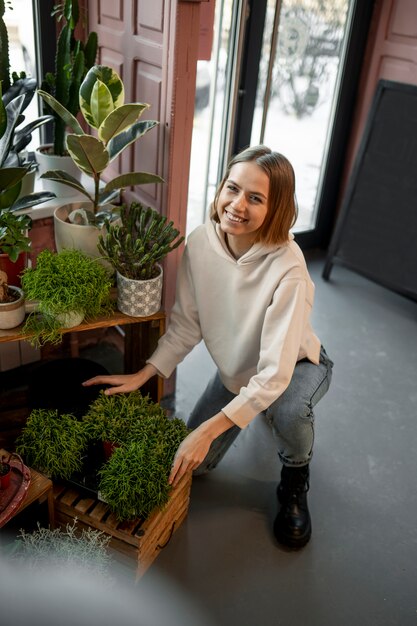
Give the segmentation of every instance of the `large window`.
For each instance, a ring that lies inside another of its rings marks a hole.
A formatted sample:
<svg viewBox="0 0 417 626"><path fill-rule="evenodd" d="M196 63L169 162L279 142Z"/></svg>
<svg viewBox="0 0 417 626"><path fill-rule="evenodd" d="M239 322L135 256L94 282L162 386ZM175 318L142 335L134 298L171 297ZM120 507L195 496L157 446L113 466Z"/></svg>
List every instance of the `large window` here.
<svg viewBox="0 0 417 626"><path fill-rule="evenodd" d="M9 55L11 72L14 71L19 74L23 71L30 77L36 77L36 65L34 17L32 3L27 0L13 0L12 9L9 3L5 3L5 10L4 19L7 29L9 41ZM25 112L25 121L29 121L38 117L38 103L36 98L34 98ZM32 136L32 140L27 149L32 150L36 148L39 144L39 132L35 131Z"/></svg>
<svg viewBox="0 0 417 626"><path fill-rule="evenodd" d="M294 229L298 241L304 246L326 246L331 231L358 82L374 0L248 0L217 0L213 51L210 61L199 62L196 105L192 149L187 232L203 221L228 158L249 145L263 143L287 156L294 166L299 217Z"/></svg>

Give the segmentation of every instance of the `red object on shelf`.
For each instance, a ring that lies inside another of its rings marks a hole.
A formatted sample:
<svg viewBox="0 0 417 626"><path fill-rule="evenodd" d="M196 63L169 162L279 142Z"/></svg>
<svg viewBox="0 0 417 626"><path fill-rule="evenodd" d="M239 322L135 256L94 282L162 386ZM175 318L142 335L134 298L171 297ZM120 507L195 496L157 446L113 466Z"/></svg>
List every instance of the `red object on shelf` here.
<svg viewBox="0 0 417 626"><path fill-rule="evenodd" d="M25 466L20 456L15 453L11 453L5 462L10 464L9 485L5 488L0 489L0 528L6 524L15 514L26 495L29 487L31 476L29 468Z"/></svg>

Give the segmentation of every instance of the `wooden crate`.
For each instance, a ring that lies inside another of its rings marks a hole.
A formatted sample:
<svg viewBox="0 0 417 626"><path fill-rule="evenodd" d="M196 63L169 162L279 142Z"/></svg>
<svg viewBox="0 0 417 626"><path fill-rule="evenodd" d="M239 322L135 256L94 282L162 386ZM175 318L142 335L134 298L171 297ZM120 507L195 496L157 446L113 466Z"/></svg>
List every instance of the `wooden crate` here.
<svg viewBox="0 0 417 626"><path fill-rule="evenodd" d="M97 499L85 498L74 489L60 485L54 485L55 526L64 527L76 518L78 527L83 528L90 527L104 532L111 536L110 547L120 554L137 559L136 577L140 578L148 568L160 552L169 542L173 534L179 527L186 517L188 512L192 476L191 472L183 477L179 483L172 491L167 505L161 510L157 510L145 520L139 518L130 522L119 522L107 504Z"/></svg>

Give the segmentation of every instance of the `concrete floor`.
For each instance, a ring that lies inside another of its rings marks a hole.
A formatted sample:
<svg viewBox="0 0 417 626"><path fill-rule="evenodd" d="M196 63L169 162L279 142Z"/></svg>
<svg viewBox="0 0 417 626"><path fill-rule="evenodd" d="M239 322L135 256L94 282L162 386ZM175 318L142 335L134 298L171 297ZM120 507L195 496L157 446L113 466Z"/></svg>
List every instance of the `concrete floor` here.
<svg viewBox="0 0 417 626"><path fill-rule="evenodd" d="M315 328L335 363L331 389L316 409L316 433L315 454L311 467L310 507L313 521L313 538L303 551L292 553L277 546L270 529L277 509L274 494L281 470L268 429L259 418L243 431L218 468L210 474L193 480L189 517L162 552L142 582L151 589L165 580L197 607L208 623L220 626L349 626L417 625L417 457L415 450L417 438L417 304L389 291L341 267L334 266L329 283L321 278L323 259L313 255L309 257L309 267L316 286L316 302L313 319ZM177 414L186 417L214 366L201 344L181 365L178 373Z"/></svg>

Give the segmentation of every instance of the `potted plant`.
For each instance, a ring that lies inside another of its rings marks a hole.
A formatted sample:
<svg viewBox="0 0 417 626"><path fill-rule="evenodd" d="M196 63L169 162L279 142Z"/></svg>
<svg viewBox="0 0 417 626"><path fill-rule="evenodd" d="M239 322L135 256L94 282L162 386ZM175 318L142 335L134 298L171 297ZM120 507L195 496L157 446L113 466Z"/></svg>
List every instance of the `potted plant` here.
<svg viewBox="0 0 417 626"><path fill-rule="evenodd" d="M56 17L57 22L63 23L57 42L57 50L55 60L55 71L46 74L41 84L41 89L52 96L60 105L65 107L75 118L79 111L79 91L80 85L87 72L94 64L96 60L98 45L97 32L90 32L85 44L75 36L75 32L80 23L81 16L78 0L64 0L61 4L57 4L52 11L51 15ZM58 113L45 102L45 110L52 113L54 122L53 129L53 143L40 146L36 152L36 156L41 173L58 168L63 169L71 174L75 179L80 179L81 173L69 156L66 144L66 123ZM59 196L69 196L74 195L73 189L49 180L44 180L45 187L52 190Z"/></svg>
<svg viewBox="0 0 417 626"><path fill-rule="evenodd" d="M44 173L41 178L60 182L86 197L85 209L74 211L69 204L55 211L55 232L57 248L63 247L80 246L80 237L84 235L94 237L94 244L96 248L100 228L110 213L104 209L120 192L124 188L136 185L161 182L159 175L142 172L131 172L119 175L105 183L101 180L109 165L131 144L157 125L156 121L140 121L139 118L149 105L141 103L124 104L124 85L117 73L111 67L96 65L90 69L80 87L80 109L86 123L98 132L87 134L73 115L54 98L43 90L39 90L39 94L73 131L67 138L67 147L74 164L92 180L93 191L65 172L57 170Z"/></svg>
<svg viewBox="0 0 417 626"><path fill-rule="evenodd" d="M148 395L144 396L138 391L127 394L116 394L108 397L101 390L97 397L91 404L83 418L90 440L103 442L106 458L109 458L114 446L119 446L129 440L138 420L145 416L166 416L161 406L152 401Z"/></svg>
<svg viewBox="0 0 417 626"><path fill-rule="evenodd" d="M116 270L118 291L117 304L120 311L135 317L151 315L159 310L161 305L162 285L163 272L160 264L167 254L176 248L184 241L184 237L179 235L179 231L174 228L172 220L167 224L167 218L150 207L146 208L141 203L133 203L129 206L123 205L120 212L120 223L105 222L105 232L99 236L98 248Z"/></svg>
<svg viewBox="0 0 417 626"><path fill-rule="evenodd" d="M0 329L4 330L14 328L18 326L23 322L25 315L25 301L23 291L18 287L8 285L8 278L6 273L0 270Z"/></svg>
<svg viewBox="0 0 417 626"><path fill-rule="evenodd" d="M101 314L110 313L113 307L110 297L110 291L112 284L108 272L97 260L89 257L79 250L69 249L56 253L46 250L42 251L37 258L36 268L27 268L22 275L22 284L26 299L37 301L37 310L31 313L26 320L23 331L32 334L30 341L37 346L42 345L47 342L58 343L62 340L62 329L77 326L84 318L91 319Z"/></svg>
<svg viewBox="0 0 417 626"><path fill-rule="evenodd" d="M88 438L84 424L71 414L60 414L54 409L33 409L30 414L22 431L16 441L16 451L25 458L26 463L51 477L60 478L69 478L74 472L79 471L82 467L83 454L87 448Z"/></svg>
<svg viewBox="0 0 417 626"><path fill-rule="evenodd" d="M37 168L36 163L28 160L25 149L32 139L32 131L54 118L50 115L44 115L26 125L23 129L21 125L25 119L23 112L30 104L36 91L37 83L35 78L27 77L25 71L11 73L9 53L9 42L7 26L4 21L4 15L7 3L12 8L12 2L0 0L0 75L2 98L2 103L6 107L7 117L3 117L4 133L1 142L0 167L27 167L27 172L22 182L22 196L34 191L35 172ZM7 129L4 128L7 122Z"/></svg>
<svg viewBox="0 0 417 626"><path fill-rule="evenodd" d="M8 274L10 281L13 285L20 286L20 275L26 263L26 254L30 248L30 239L27 233L31 226L32 221L29 215L17 213L55 197L52 192L42 192L32 193L21 197L22 181L31 167L23 162L20 155L20 150L26 143L28 136L33 128L32 123L24 128L20 134L16 131L28 91L13 98L5 105L6 99L0 99L0 120L4 120L0 125L0 268ZM13 90L12 86L9 91Z"/></svg>
<svg viewBox="0 0 417 626"><path fill-rule="evenodd" d="M19 79L8 91L2 98L7 123L0 141L0 167L24 167L26 172L22 180L21 197L33 192L37 167L36 162L29 159L25 149L32 139L32 132L52 119L52 115L44 115L21 127L25 117L23 113L32 99L36 90L37 84L35 79Z"/></svg>
<svg viewBox="0 0 417 626"><path fill-rule="evenodd" d="M155 509L160 509L167 503L171 489L168 480L174 456L179 445L189 432L184 422L179 418L168 419L161 407L147 400L138 407L136 419L130 420L129 428L117 428L116 435L119 439L119 445L99 471L99 491L100 495L120 520L129 520L138 517L146 518ZM103 395L101 399L102 407L112 397ZM135 405L138 401L138 395L132 400Z"/></svg>

